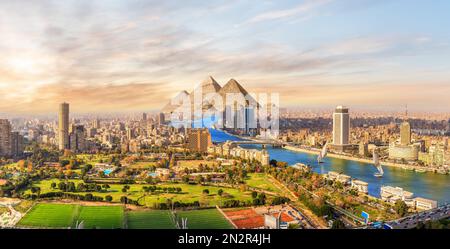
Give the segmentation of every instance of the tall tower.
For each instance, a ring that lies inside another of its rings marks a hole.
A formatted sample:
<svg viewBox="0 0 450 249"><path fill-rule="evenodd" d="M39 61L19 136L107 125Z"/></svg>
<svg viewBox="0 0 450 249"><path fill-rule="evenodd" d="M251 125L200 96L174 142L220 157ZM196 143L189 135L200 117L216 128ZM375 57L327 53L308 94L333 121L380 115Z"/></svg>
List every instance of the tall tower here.
<svg viewBox="0 0 450 249"><path fill-rule="evenodd" d="M411 143L411 128L410 124L406 121L400 125L400 144L403 145L410 145Z"/></svg>
<svg viewBox="0 0 450 249"><path fill-rule="evenodd" d="M347 108L343 106L337 106L334 113L333 114L333 144L336 145L345 145L349 144L350 128L350 121L349 112L348 108Z"/></svg>
<svg viewBox="0 0 450 249"><path fill-rule="evenodd" d="M60 104L59 109L58 137L59 147L60 150L68 149L70 148L69 141L69 104L64 102L65 103Z"/></svg>
<svg viewBox="0 0 450 249"><path fill-rule="evenodd" d="M12 153L11 148L11 126L10 122L6 119L0 119L0 156L10 156Z"/></svg>

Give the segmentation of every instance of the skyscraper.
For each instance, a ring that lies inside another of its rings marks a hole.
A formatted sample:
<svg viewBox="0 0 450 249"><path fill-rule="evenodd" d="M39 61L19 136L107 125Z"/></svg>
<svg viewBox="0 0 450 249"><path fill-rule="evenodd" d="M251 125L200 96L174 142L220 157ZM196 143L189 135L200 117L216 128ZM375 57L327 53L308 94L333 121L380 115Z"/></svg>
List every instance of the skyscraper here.
<svg viewBox="0 0 450 249"><path fill-rule="evenodd" d="M79 151L77 152L84 151L86 148L86 142L85 133L85 129L83 125L74 125L70 134L70 149L74 151Z"/></svg>
<svg viewBox="0 0 450 249"><path fill-rule="evenodd" d="M24 150L24 137L17 132L12 132L11 135L11 154L14 156L18 156L23 154Z"/></svg>
<svg viewBox="0 0 450 249"><path fill-rule="evenodd" d="M11 126L10 122L6 119L0 119L0 156L10 156L12 153L11 148Z"/></svg>
<svg viewBox="0 0 450 249"><path fill-rule="evenodd" d="M59 112L58 135L59 149L61 150L68 149L70 148L69 139L69 104L67 103L61 103L59 107Z"/></svg>
<svg viewBox="0 0 450 249"><path fill-rule="evenodd" d="M211 136L208 129L206 128L201 128L199 129L190 129L188 133L188 147L191 151L206 152L208 148L208 147L212 145L211 138Z"/></svg>
<svg viewBox="0 0 450 249"><path fill-rule="evenodd" d="M345 145L349 144L350 128L350 121L349 112L348 108L347 108L343 106L337 106L334 113L333 114L333 144L336 145Z"/></svg>
<svg viewBox="0 0 450 249"><path fill-rule="evenodd" d="M400 125L400 144L403 145L407 145L411 144L411 128L410 124L406 121Z"/></svg>

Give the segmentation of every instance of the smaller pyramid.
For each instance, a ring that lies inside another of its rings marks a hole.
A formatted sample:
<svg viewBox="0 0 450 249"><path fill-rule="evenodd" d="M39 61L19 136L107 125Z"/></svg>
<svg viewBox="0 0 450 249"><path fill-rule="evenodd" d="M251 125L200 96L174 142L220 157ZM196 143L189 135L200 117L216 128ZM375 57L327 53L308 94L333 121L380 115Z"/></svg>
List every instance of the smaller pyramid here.
<svg viewBox="0 0 450 249"><path fill-rule="evenodd" d="M163 107L162 112L165 113L170 113L174 111L179 107L182 105L182 100L187 97L189 97L189 93L186 91L184 90L179 93L173 98Z"/></svg>

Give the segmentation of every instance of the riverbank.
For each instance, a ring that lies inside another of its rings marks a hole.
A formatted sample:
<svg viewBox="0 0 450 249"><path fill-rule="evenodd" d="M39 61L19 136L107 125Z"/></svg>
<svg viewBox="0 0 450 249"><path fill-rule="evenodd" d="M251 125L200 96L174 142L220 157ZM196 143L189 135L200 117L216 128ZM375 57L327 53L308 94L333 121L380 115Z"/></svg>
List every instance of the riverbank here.
<svg viewBox="0 0 450 249"><path fill-rule="evenodd" d="M415 166L402 164L394 163L390 162L380 161L381 165L384 166L400 168L410 170L435 172L435 170L427 167ZM332 153L327 152L328 157L347 160L364 163L371 164L373 164L373 161L369 159L358 158L349 156ZM318 155L321 152L318 150L308 149L287 145L282 148L289 150L297 152L301 152L306 153Z"/></svg>

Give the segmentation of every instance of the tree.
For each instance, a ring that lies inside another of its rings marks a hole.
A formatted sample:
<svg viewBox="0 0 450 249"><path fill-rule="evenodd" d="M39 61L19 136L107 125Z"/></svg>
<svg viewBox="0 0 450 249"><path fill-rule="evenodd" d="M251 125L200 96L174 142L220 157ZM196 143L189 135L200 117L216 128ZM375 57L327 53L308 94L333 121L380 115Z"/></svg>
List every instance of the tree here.
<svg viewBox="0 0 450 249"><path fill-rule="evenodd" d="M54 189L56 188L56 183L54 182L51 183L51 188Z"/></svg>
<svg viewBox="0 0 450 249"><path fill-rule="evenodd" d="M205 189L202 191L204 195L208 195L209 194L209 190L207 189Z"/></svg>
<svg viewBox="0 0 450 249"><path fill-rule="evenodd" d="M108 195L106 197L105 195L105 200L109 202L111 202L113 200L112 196Z"/></svg>
<svg viewBox="0 0 450 249"><path fill-rule="evenodd" d="M343 221L342 221L338 219L339 220L334 220L332 225L331 229L346 229L346 227Z"/></svg>
<svg viewBox="0 0 450 249"><path fill-rule="evenodd" d="M408 207L404 201L398 200L397 200L394 206L395 213L396 212L400 217L404 217L408 212Z"/></svg>
<svg viewBox="0 0 450 249"><path fill-rule="evenodd" d="M222 196L224 191L221 189L218 190L218 195L221 196Z"/></svg>
<svg viewBox="0 0 450 249"><path fill-rule="evenodd" d="M251 195L254 200L257 196L258 194L256 191L252 191Z"/></svg>

